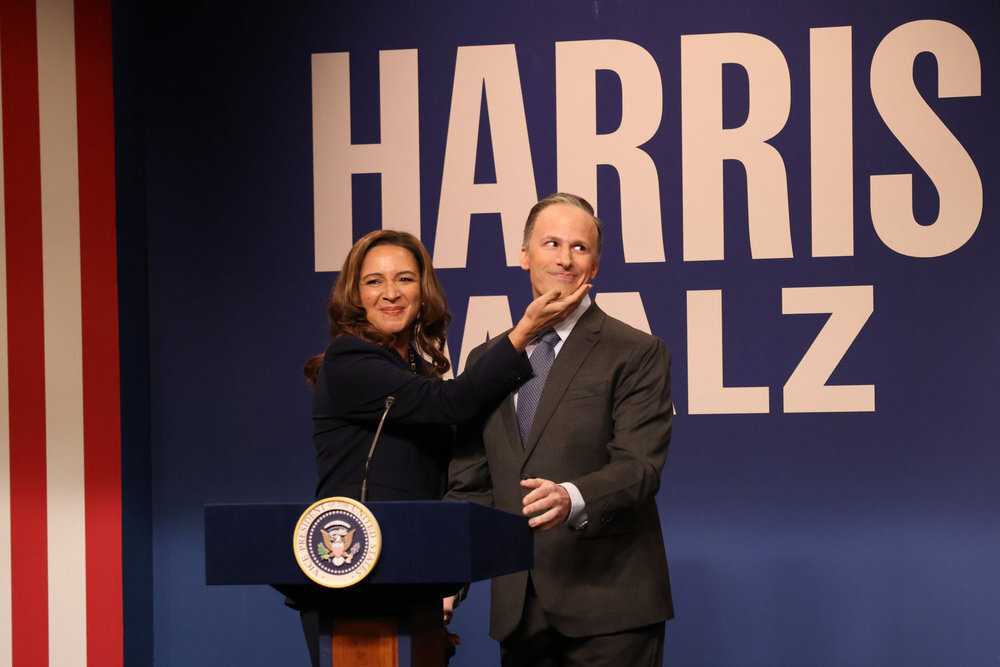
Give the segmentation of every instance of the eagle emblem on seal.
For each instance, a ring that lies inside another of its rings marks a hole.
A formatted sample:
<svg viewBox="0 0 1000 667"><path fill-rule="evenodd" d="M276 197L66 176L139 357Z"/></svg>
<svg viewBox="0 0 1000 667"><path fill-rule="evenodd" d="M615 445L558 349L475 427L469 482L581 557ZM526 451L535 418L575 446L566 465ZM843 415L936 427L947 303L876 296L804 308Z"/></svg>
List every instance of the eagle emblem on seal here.
<svg viewBox="0 0 1000 667"><path fill-rule="evenodd" d="M331 561L333 565L338 567L346 563L350 564L361 546L353 543L356 528L352 528L349 524L341 520L333 520L321 528L322 544L317 545L317 551L321 559L325 561Z"/></svg>

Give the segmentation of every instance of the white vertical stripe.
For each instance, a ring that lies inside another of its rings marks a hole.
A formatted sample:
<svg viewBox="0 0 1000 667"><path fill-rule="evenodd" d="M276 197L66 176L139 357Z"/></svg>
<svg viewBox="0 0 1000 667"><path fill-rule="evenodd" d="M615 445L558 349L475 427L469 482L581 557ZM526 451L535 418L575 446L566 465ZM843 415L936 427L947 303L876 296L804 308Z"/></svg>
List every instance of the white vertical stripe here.
<svg viewBox="0 0 1000 667"><path fill-rule="evenodd" d="M82 367L82 337L78 165L74 15L73 0L37 0L39 83L39 110L45 354L48 554L60 554L49 561L48 576L49 632L49 664L70 667L86 665L86 587Z"/></svg>
<svg viewBox="0 0 1000 667"><path fill-rule="evenodd" d="M3 113L2 83L0 79L0 666L13 664L12 649L12 610L10 480L9 387L8 362L6 259L5 234L6 225L5 216L3 135L2 123Z"/></svg>

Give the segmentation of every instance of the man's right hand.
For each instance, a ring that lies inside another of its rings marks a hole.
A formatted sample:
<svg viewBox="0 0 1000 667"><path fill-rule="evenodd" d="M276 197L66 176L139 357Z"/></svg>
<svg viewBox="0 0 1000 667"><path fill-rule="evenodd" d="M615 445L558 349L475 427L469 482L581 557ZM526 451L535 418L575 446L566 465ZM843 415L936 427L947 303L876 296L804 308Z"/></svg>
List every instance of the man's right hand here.
<svg viewBox="0 0 1000 667"><path fill-rule="evenodd" d="M568 492L564 487L549 480L537 478L531 478L520 481L522 487L531 491L523 498L523 515L530 517L529 525L534 532L544 532L564 523L570 512L571 506L571 500Z"/></svg>

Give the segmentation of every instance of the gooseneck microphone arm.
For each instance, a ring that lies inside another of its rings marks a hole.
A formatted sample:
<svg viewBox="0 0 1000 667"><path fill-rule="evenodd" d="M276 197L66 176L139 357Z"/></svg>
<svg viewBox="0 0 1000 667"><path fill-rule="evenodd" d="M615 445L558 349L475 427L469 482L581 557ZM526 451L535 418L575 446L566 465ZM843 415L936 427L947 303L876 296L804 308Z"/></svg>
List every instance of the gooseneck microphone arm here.
<svg viewBox="0 0 1000 667"><path fill-rule="evenodd" d="M372 459L381 431L386 420L389 410L395 402L395 396L388 396L385 401L385 407L372 442L370 448L365 464L365 468L362 483L360 497L361 502L366 501L369 472Z"/></svg>

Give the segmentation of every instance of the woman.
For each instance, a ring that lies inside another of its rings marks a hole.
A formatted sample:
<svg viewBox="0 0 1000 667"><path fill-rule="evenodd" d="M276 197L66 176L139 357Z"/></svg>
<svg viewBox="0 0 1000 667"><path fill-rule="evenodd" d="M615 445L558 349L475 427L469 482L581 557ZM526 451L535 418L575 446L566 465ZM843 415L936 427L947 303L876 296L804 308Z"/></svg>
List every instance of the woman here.
<svg viewBox="0 0 1000 667"><path fill-rule="evenodd" d="M535 300L504 342L495 346L472 368L454 380L440 381L440 377L450 366L443 352L449 319L445 298L426 250L417 238L405 232L380 229L361 238L349 252L328 304L332 340L324 354L310 359L303 371L314 387L313 419L319 478L317 498L338 495L359 498L368 453L381 417L387 409L387 397L393 397L370 467L368 482L368 500L415 500L440 498L444 491L452 425L472 418L478 411L501 399L531 376L531 368L523 349L539 331L571 314L590 287L585 285L564 299L555 290Z"/></svg>

